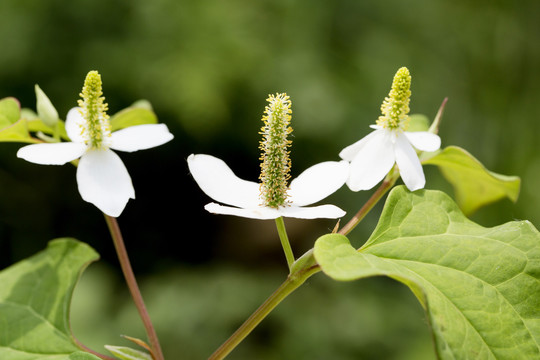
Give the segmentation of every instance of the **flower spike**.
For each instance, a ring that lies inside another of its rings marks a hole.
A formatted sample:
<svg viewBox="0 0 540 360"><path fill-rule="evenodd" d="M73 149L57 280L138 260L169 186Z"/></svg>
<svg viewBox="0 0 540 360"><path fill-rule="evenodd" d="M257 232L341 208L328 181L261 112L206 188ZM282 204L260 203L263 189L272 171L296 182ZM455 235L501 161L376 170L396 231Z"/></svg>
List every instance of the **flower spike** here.
<svg viewBox="0 0 540 360"><path fill-rule="evenodd" d="M290 179L290 173L291 163L288 149L292 142L286 138L292 131L290 124L292 110L290 98L284 93L269 96L267 100L270 104L265 107L265 112L262 119L264 123L260 133L264 136L260 143L260 149L263 152L260 158L261 162L261 173L259 178L261 182L260 188L263 201L263 205L273 208L286 205L287 201L288 180Z"/></svg>
<svg viewBox="0 0 540 360"><path fill-rule="evenodd" d="M397 72L394 77L390 93L388 97L386 97L381 106L381 110L382 114L376 122L377 125L387 129L399 129L403 131L407 131L409 124L409 105L411 93L410 89L411 81L411 77L409 71L406 67L402 67Z"/></svg>
<svg viewBox="0 0 540 360"><path fill-rule="evenodd" d="M85 144L95 149L99 149L103 147L108 147L110 141L111 129L109 121L109 116L105 113L108 109L108 105L104 102L105 98L103 98L101 76L97 71L90 71L86 77L82 91L80 95L82 99L78 100L81 115L85 121L80 124L82 134Z"/></svg>

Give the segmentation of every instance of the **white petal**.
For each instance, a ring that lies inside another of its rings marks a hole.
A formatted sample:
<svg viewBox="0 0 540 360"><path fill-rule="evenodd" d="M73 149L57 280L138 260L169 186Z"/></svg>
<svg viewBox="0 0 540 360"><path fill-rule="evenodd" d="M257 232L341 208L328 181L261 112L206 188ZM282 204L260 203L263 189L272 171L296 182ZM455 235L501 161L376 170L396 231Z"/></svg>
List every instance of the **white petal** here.
<svg viewBox="0 0 540 360"><path fill-rule="evenodd" d="M205 206L206 210L214 214L231 215L248 218L265 220L270 219L275 219L283 215L281 213L279 210L261 206L254 208L249 209L224 206L214 203L210 203Z"/></svg>
<svg viewBox="0 0 540 360"><path fill-rule="evenodd" d="M329 161L314 165L306 170L291 182L290 187L288 192L289 198L293 205L298 206L303 206L315 203L325 198L336 191L343 186L349 174L349 163L346 161L339 162Z"/></svg>
<svg viewBox="0 0 540 360"><path fill-rule="evenodd" d="M48 165L61 165L79 158L84 154L87 148L85 144L69 142L62 143L57 143L35 144L25 146L19 149L17 153L17 157L21 158L33 163Z"/></svg>
<svg viewBox="0 0 540 360"><path fill-rule="evenodd" d="M411 144L418 150L431 152L439 149L441 145L441 140L439 136L435 134L427 132L403 132Z"/></svg>
<svg viewBox="0 0 540 360"><path fill-rule="evenodd" d="M260 191L259 184L241 179L237 177L224 161L213 156L202 154L192 154L187 159L190 172L203 192L216 201L226 204L243 208L255 208L262 202L259 198Z"/></svg>
<svg viewBox="0 0 540 360"><path fill-rule="evenodd" d="M130 152L147 149L161 145L173 139L173 135L169 131L165 124L143 124L122 129L111 134L111 143L110 147L113 149L128 152Z"/></svg>
<svg viewBox="0 0 540 360"><path fill-rule="evenodd" d="M84 200L93 204L106 214L115 217L119 216L125 207L130 198L134 199L135 195L131 179L123 163L116 153L109 150L91 150L81 157L77 170L77 179L79 191Z"/></svg>
<svg viewBox="0 0 540 360"><path fill-rule="evenodd" d="M400 174L405 184L410 191L414 191L423 188L425 184L425 178L421 164L415 151L406 136L401 135L396 138L395 150L396 162L399 168Z"/></svg>
<svg viewBox="0 0 540 360"><path fill-rule="evenodd" d="M320 205L322 206L310 207L299 207L293 206L280 208L279 211L282 216L287 217L306 219L327 218L334 219L342 217L347 213L334 205Z"/></svg>
<svg viewBox="0 0 540 360"><path fill-rule="evenodd" d="M66 132L68 136L73 142L77 142L81 143L85 141L82 135L82 130L85 124L85 120L81 114L81 110L79 107L75 107L70 109L66 117L65 126Z"/></svg>
<svg viewBox="0 0 540 360"><path fill-rule="evenodd" d="M352 161L355 157L358 152L362 149L364 145L370 141L370 139L377 136L378 131L374 131L364 137L360 140L348 146L342 150L339 154L339 155L343 160Z"/></svg>
<svg viewBox="0 0 540 360"><path fill-rule="evenodd" d="M357 155L355 156L350 165L350 175L347 184L352 191L367 190L373 187L385 177L392 168L395 162L393 138L392 133L382 130L376 130Z"/></svg>

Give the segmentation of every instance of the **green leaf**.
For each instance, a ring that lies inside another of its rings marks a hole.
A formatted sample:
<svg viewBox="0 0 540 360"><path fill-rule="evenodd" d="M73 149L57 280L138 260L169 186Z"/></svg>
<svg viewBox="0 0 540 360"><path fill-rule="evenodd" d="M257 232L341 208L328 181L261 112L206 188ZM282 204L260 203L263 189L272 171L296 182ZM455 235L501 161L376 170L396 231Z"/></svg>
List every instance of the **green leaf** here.
<svg viewBox="0 0 540 360"><path fill-rule="evenodd" d="M17 142L34 143L39 142L32 138L29 133L27 123L25 119L20 119L20 120L9 126L0 129L0 142Z"/></svg>
<svg viewBox="0 0 540 360"><path fill-rule="evenodd" d="M29 122L38 118L38 117L37 113L33 110L28 108L21 108L21 118L25 118Z"/></svg>
<svg viewBox="0 0 540 360"><path fill-rule="evenodd" d="M152 357L148 353L137 350L127 347L117 346L105 345L105 348L109 351L116 357L123 360L152 360Z"/></svg>
<svg viewBox="0 0 540 360"><path fill-rule="evenodd" d="M12 97L8 97L0 100L0 129L6 126L8 126L16 122L20 117L20 106L19 101Z"/></svg>
<svg viewBox="0 0 540 360"><path fill-rule="evenodd" d="M21 118L21 111L19 102L15 98L9 97L0 100L0 142L27 142L32 143L37 142L30 136L26 120Z"/></svg>
<svg viewBox="0 0 540 360"><path fill-rule="evenodd" d="M145 99L141 99L136 101L131 105L131 107L142 108L146 109L150 111L153 111L153 108L150 102L151 101L149 101Z"/></svg>
<svg viewBox="0 0 540 360"><path fill-rule="evenodd" d="M137 125L148 124L157 124L157 118L154 112L147 108L146 102L142 105L129 107L119 112L112 116L110 120L111 126L111 131L115 131L124 128Z"/></svg>
<svg viewBox="0 0 540 360"><path fill-rule="evenodd" d="M465 214L471 214L479 208L485 205L496 201L506 197L515 202L519 196L520 186L520 178L516 176L506 176L495 173L488 170L475 158L469 153L463 149L455 146L450 146L427 160L423 160L423 164L429 164L438 166L444 177L451 183L454 188L457 203Z"/></svg>
<svg viewBox="0 0 540 360"><path fill-rule="evenodd" d="M65 123L60 118L56 123L53 128L45 124L41 118L32 110L27 108L21 108L21 118L26 120L28 131L33 133L40 132L49 135L54 135L56 131L61 138L65 140L70 141L70 140L65 129Z"/></svg>
<svg viewBox="0 0 540 360"><path fill-rule="evenodd" d="M429 120L425 115L419 114L411 114L409 117L410 121L409 122L409 126L407 130L408 131L412 132L423 131L428 131L429 127Z"/></svg>
<svg viewBox="0 0 540 360"><path fill-rule="evenodd" d="M437 354L444 359L540 359L540 234L528 221L517 221L491 228L485 228L468 220L450 198L442 192L424 190L411 193L403 187L397 187L389 195L378 225L366 244L359 250L354 249L345 236L337 234L326 235L316 240L314 255L322 270L330 277L337 280L353 280L373 276L389 276L409 286L425 308L433 331Z"/></svg>
<svg viewBox="0 0 540 360"><path fill-rule="evenodd" d="M48 360L97 360L97 357L85 352L81 352L70 332L69 317L70 303L74 287L80 275L90 262L97 260L98 254L87 245L72 239L58 239L50 242L47 249L8 268L0 271L0 359L19 360L31 360L35 359Z"/></svg>

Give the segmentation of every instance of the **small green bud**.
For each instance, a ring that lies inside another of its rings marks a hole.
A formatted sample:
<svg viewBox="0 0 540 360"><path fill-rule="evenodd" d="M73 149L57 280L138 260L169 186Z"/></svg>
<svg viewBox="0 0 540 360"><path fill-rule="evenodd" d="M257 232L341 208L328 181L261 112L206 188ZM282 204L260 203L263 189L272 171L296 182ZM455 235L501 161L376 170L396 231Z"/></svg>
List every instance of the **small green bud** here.
<svg viewBox="0 0 540 360"><path fill-rule="evenodd" d="M109 117L106 113L108 106L104 101L105 99L102 95L102 86L101 77L97 71L90 71L86 77L82 91L80 95L82 100L77 101L81 109L81 114L85 120L85 122L82 127L82 133L85 138L86 144L95 149L107 148L109 139L111 132Z"/></svg>
<svg viewBox="0 0 540 360"><path fill-rule="evenodd" d="M50 100L40 87L36 83L35 88L36 97L37 101L36 106L38 116L42 121L45 124L51 128L55 128L56 125L59 119L58 113L54 106Z"/></svg>
<svg viewBox="0 0 540 360"><path fill-rule="evenodd" d="M291 163L288 149L292 142L286 138L292 131L290 124L292 110L290 98L284 93L269 96L267 100L270 104L266 106L262 119L264 123L260 133L264 136L260 143L261 157L261 172L260 176L261 184L261 195L265 206L276 208L287 204L287 194Z"/></svg>
<svg viewBox="0 0 540 360"><path fill-rule="evenodd" d="M394 130L395 129L406 131L409 125L409 105L411 93L410 89L411 83L411 77L409 71L406 67L402 67L397 72L394 77L390 93L385 99L381 107L381 111L383 115L379 117L376 123L381 127Z"/></svg>

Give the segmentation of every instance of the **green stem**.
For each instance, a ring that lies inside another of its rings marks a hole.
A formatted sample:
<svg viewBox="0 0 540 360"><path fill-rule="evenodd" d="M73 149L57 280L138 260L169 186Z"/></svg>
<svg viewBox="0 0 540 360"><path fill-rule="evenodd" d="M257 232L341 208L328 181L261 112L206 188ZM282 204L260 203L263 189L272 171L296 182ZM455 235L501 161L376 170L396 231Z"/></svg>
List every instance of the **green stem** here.
<svg viewBox="0 0 540 360"><path fill-rule="evenodd" d="M61 141L60 136L60 131L59 124L57 121L54 127L53 136L53 138L58 142L60 142Z"/></svg>
<svg viewBox="0 0 540 360"><path fill-rule="evenodd" d="M145 328L150 344L152 358L155 360L164 360L164 358L156 332L151 321L133 272L120 230L116 218L104 214L108 226L113 240L114 244L124 276L130 292Z"/></svg>
<svg viewBox="0 0 540 360"><path fill-rule="evenodd" d="M278 232L287 261L290 272L292 264L296 261L295 260L294 255L288 239L287 233L286 231L284 222L283 217L280 217L275 219L276 224Z"/></svg>
<svg viewBox="0 0 540 360"><path fill-rule="evenodd" d="M311 276L322 270L313 257L313 250L309 251L301 257L295 262L285 230L284 224L282 218L277 218L276 222L282 243L291 272L287 279L230 337L227 341L222 344L209 358L209 360L219 360L225 358L237 345L241 343L258 324L283 300L301 285ZM369 212L392 187L398 179L399 175L398 171L392 171L359 211L355 215L339 232L340 234L347 235Z"/></svg>
<svg viewBox="0 0 540 360"><path fill-rule="evenodd" d="M221 345L208 359L211 360L217 360L225 358L266 316L284 299L306 281L305 280L320 270L319 265L315 265L308 268L302 269L295 273L289 275L285 282L248 318L231 336L228 340Z"/></svg>
<svg viewBox="0 0 540 360"><path fill-rule="evenodd" d="M80 348L87 352L92 354L96 356L101 359L106 360L117 360L117 358L111 357L97 352L87 347L78 340L77 338L73 337L74 340Z"/></svg>
<svg viewBox="0 0 540 360"><path fill-rule="evenodd" d="M353 217L339 232L339 234L346 235L352 231L358 224L380 200L392 187L398 179L399 173L391 172L384 180L381 184L368 200L362 207Z"/></svg>

